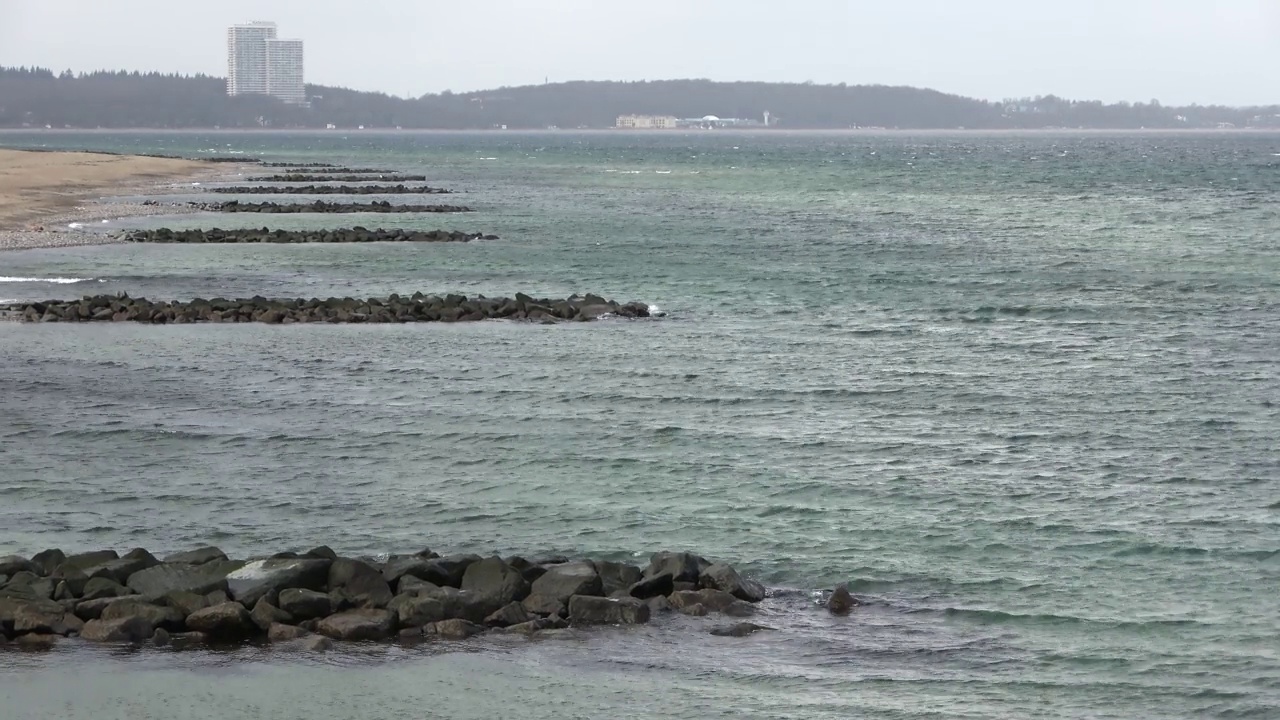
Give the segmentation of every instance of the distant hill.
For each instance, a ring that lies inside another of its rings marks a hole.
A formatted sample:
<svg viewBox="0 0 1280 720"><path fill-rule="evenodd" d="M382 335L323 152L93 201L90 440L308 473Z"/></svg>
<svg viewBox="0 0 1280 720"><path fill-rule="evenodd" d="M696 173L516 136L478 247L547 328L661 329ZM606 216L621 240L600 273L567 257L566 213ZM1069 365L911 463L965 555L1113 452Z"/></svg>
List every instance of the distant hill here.
<svg viewBox="0 0 1280 720"><path fill-rule="evenodd" d="M44 68L0 68L0 127L149 128L323 128L330 124L341 127L426 129L541 128L608 128L623 114L760 118L768 111L784 129L835 129L869 127L913 129L1144 128L1280 127L1280 108L1164 107L1157 102L1108 105L1046 97L989 102L918 88L871 85L859 86L689 80L642 82L571 82L466 93L445 93L412 99L309 84L310 107L290 106L265 97L226 97L224 79L207 76L186 76L131 72L56 73Z"/></svg>

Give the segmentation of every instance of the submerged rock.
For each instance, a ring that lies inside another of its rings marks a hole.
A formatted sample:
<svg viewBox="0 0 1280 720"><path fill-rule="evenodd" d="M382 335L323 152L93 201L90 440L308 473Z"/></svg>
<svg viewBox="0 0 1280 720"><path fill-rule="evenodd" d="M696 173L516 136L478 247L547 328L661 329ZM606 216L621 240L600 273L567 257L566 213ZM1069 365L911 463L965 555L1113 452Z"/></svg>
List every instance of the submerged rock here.
<svg viewBox="0 0 1280 720"><path fill-rule="evenodd" d="M838 615L848 615L854 608L860 604L851 594L848 589L847 584L840 584L834 590L826 603L826 607L831 614Z"/></svg>
<svg viewBox="0 0 1280 720"><path fill-rule="evenodd" d="M730 626L725 626L713 628L710 632L710 635L724 637L745 637L760 631L774 631L774 628L758 625L751 623L740 623Z"/></svg>
<svg viewBox="0 0 1280 720"><path fill-rule="evenodd" d="M590 596L576 595L569 600L569 624L576 625L625 624L646 624L650 618L649 606L644 602L635 598L616 599Z"/></svg>

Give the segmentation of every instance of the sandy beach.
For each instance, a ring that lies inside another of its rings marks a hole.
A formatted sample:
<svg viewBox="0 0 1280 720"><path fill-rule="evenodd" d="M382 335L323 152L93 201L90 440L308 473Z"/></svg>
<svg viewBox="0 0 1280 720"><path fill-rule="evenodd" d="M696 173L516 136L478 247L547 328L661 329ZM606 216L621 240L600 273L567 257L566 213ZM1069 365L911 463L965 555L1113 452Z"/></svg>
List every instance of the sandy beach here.
<svg viewBox="0 0 1280 720"><path fill-rule="evenodd" d="M104 219L156 212L156 208L132 205L100 204L94 202L106 196L148 193L162 183L188 180L193 181L225 174L229 169L191 160L70 152L37 152L0 149L0 250L102 243L108 239L100 233L78 233L66 226L73 222L98 222Z"/></svg>

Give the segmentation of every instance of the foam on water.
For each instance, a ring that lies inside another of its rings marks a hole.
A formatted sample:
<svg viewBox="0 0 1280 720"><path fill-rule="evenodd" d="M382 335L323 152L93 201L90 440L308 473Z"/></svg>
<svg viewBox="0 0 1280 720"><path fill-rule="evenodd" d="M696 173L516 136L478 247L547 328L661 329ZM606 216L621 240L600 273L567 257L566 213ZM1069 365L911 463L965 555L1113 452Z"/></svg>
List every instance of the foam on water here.
<svg viewBox="0 0 1280 720"><path fill-rule="evenodd" d="M0 276L0 283L31 283L54 284L74 284L94 281L95 278L42 277L16 277Z"/></svg>

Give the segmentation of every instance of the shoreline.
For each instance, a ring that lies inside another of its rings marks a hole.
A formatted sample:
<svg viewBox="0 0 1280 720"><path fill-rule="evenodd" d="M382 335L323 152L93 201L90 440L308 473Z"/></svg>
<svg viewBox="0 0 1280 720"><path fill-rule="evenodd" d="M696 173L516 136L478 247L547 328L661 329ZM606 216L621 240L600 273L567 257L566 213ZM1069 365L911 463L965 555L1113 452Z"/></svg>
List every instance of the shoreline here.
<svg viewBox="0 0 1280 720"><path fill-rule="evenodd" d="M109 235L78 226L101 225L117 219L173 213L175 208L134 203L108 203L104 199L135 195L173 194L183 190L175 185L216 180L243 172L240 166L227 167L202 161L98 153L0 149L0 251L110 244L120 242Z"/></svg>

